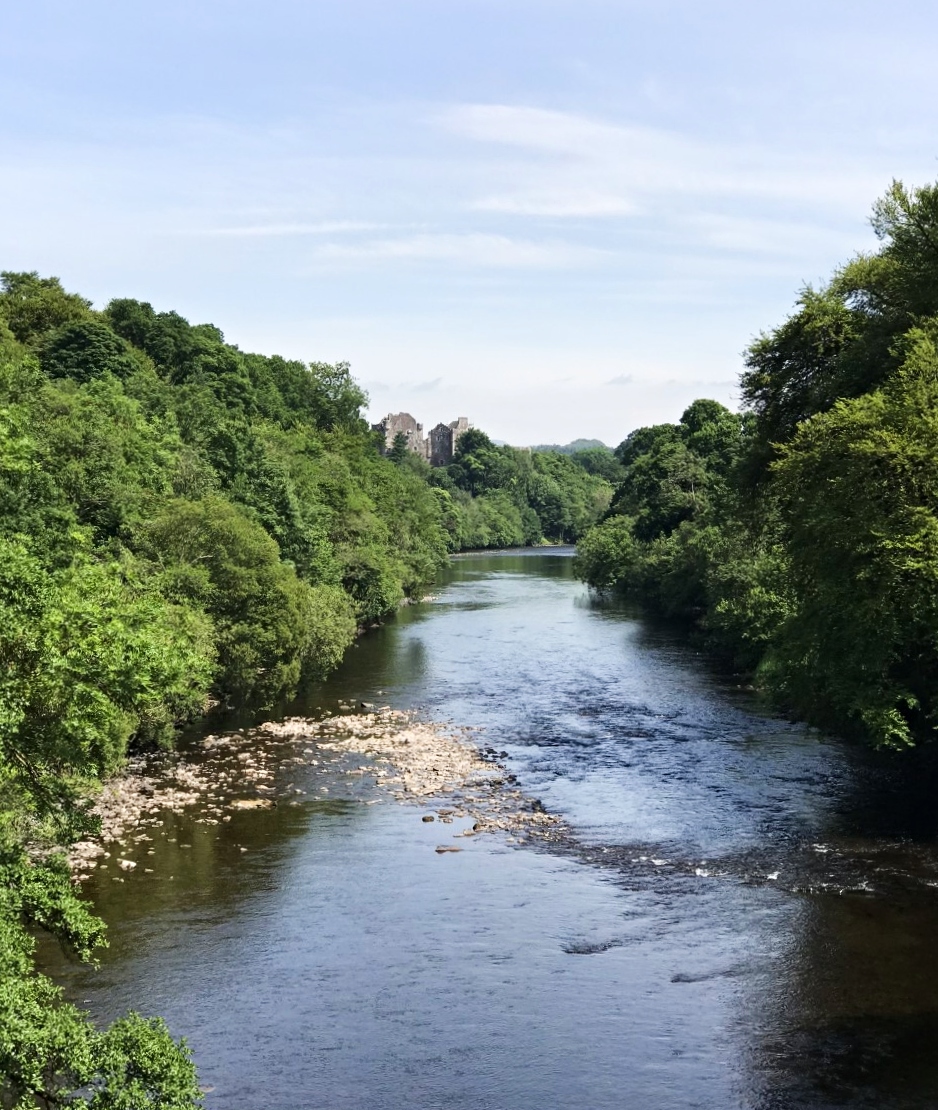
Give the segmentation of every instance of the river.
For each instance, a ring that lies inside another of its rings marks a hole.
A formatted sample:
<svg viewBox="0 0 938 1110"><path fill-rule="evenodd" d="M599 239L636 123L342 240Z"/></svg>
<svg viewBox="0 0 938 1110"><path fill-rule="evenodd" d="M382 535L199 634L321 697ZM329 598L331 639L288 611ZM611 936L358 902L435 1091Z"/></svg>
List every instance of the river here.
<svg viewBox="0 0 938 1110"><path fill-rule="evenodd" d="M398 803L338 762L328 774L290 768L294 804L237 813L225 825L200 824L198 807L166 818L137 848L142 865L129 874L98 870L86 886L110 928L111 944L98 971L52 962L67 992L104 1020L131 1008L161 1014L193 1047L210 1110L609 1110L921 1108L938 1106L938 809L929 757L889 757L861 751L762 713L749 692L713 675L677 632L647 623L620 603L593 599L573 577L569 550L470 555L454 559L434 597L360 640L339 672L292 711L312 713L345 700L381 702L480 730L480 742L496 748L525 791L565 818L572 834L556 847L522 847L491 834L461 841L462 853L435 853L447 828L420 820L427 810Z"/></svg>

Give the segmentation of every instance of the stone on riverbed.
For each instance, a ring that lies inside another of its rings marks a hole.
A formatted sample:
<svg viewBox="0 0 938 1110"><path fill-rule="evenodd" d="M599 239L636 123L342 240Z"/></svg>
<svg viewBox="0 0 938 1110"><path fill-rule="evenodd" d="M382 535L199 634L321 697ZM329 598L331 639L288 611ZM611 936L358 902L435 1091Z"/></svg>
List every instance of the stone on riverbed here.
<svg viewBox="0 0 938 1110"><path fill-rule="evenodd" d="M229 797L244 790L294 797L303 790L296 786L293 764L316 767L316 774L370 775L383 795L405 804L437 798L450 804L422 817L425 822L453 823L454 818L470 820L473 829L456 836L508 831L530 838L555 840L566 834L560 820L510 784L515 780L472 742L473 730L420 720L413 714L382 706L376 711L322 718L293 718L263 724L254 730L207 737L201 747L208 759L190 761L177 757L131 760L127 773L104 784L92 810L101 822L100 839L83 841L71 847L70 860L74 873L86 878L99 857L108 858L105 844L118 844L132 832L137 832L136 840L148 840L138 832L161 821L163 814L179 814L199 803L202 809L192 816L200 825L231 821L231 811L270 809L277 805L273 797ZM318 794L332 796L329 786L321 786ZM277 771L284 777L282 785L273 778ZM349 755L359 766L348 767ZM373 804L380 799L370 798L362 804ZM133 869L118 861L121 870Z"/></svg>

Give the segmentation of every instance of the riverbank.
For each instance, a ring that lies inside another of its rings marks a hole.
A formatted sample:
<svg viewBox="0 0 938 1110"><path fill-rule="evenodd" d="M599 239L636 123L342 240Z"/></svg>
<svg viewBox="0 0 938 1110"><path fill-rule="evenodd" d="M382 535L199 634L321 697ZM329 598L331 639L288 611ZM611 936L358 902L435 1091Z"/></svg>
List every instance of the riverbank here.
<svg viewBox="0 0 938 1110"><path fill-rule="evenodd" d="M324 773L340 762L345 775L359 776L374 788L375 797L360 799L369 803L383 798L436 811L423 814L423 820L460 825L455 838L499 831L515 839L557 839L563 831L562 821L520 790L492 748L481 747L473 730L422 720L413 713L386 708L362 713L347 712L322 719L295 717L249 729L205 737L196 749L181 755L141 757L130 762L125 773L105 784L92 809L101 822L100 836L74 844L69 857L77 881L86 880L94 869L148 872L146 856L153 854L150 831L169 813L198 812L197 824L215 825L229 822L234 811L298 804L308 790L285 781L291 768L313 774ZM447 843L436 851L459 851L458 846ZM367 760L352 767L347 765L353 755Z"/></svg>
<svg viewBox="0 0 938 1110"><path fill-rule="evenodd" d="M765 715L747 692L714 677L681 634L586 592L566 556L531 551L451 560L436 603L411 607L358 643L328 682L314 686L273 726L215 733L140 769L151 781L146 811L98 855L83 887L108 925L110 942L98 969L76 967L44 951L52 978L103 1023L133 1008L162 1015L192 1045L210 1110L258 1106L278 1110L389 1110L412 1105L464 1110L618 1109L624 1101L661 1110L845 1106L932 1110L938 1098L930 1048L938 997L933 941L938 928L938 842L932 777ZM567 824L475 830L503 804L527 822L538 798ZM547 836L550 850L520 851L511 839L540 846Z"/></svg>

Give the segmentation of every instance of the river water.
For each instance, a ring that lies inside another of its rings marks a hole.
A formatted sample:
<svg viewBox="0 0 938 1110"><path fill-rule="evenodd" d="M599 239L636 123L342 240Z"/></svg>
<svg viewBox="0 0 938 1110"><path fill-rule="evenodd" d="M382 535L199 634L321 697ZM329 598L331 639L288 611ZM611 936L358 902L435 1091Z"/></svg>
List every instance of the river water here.
<svg viewBox="0 0 938 1110"><path fill-rule="evenodd" d="M162 1014L194 1049L209 1108L220 1110L616 1110L873 1107L877 1109L938 1107L938 778L927 756L879 757L770 717L737 685L714 677L678 633L646 623L622 604L594 599L574 580L569 550L467 556L454 559L435 597L360 640L339 672L292 711L312 713L346 699L382 702L481 730L480 742L497 748L525 791L565 818L572 835L556 848L521 847L490 835L462 841L459 855L433 851L454 830L420 820L426 809L396 803L339 762L330 772L289 769L294 804L237 813L224 825L199 824L199 810L171 815L136 848L149 871L97 871L86 887L110 926L111 945L98 971L55 965L67 992L104 1020L131 1008Z"/></svg>

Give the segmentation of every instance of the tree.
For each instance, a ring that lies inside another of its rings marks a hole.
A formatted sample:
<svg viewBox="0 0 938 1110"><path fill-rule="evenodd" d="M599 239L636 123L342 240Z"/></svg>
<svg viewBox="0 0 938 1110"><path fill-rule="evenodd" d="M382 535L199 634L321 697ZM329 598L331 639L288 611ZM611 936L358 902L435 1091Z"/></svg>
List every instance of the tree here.
<svg viewBox="0 0 938 1110"><path fill-rule="evenodd" d="M48 333L68 323L89 318L91 302L77 295L66 293L58 278L40 278L37 272L21 272L3 271L0 275L0 316L18 341L25 344L36 345Z"/></svg>
<svg viewBox="0 0 938 1110"><path fill-rule="evenodd" d="M135 300L115 300L99 315L54 279L7 272L0 293L0 1107L84 1105L112 1110L191 1110L199 1101L190 1057L158 1020L130 1015L104 1030L96 1027L33 968L34 931L45 928L82 959L90 957L104 930L74 889L60 849L94 830L86 797L100 780L118 770L132 747L171 743L176 727L204 709L212 692L237 705L268 705L292 692L302 674L321 678L339 663L359 624L384 617L406 596L417 596L447 556L444 508L410 455L399 467L380 456L360 413L366 397L344 364L303 363L241 352L216 328Z"/></svg>
<svg viewBox="0 0 938 1110"><path fill-rule="evenodd" d="M91 1106L192 1108L199 1098L188 1049L172 1040L163 1023L131 1015L100 1032L33 966L34 931L47 930L79 958L87 961L104 938L103 926L77 894L59 848L95 830L80 785L120 766L131 736L165 739L173 723L201 708L210 674L204 622L130 586L121 567L79 559L66 570L51 574L21 543L0 538L0 1104L18 1107L75 1105L87 1090Z"/></svg>
<svg viewBox="0 0 938 1110"><path fill-rule="evenodd" d="M398 464L402 463L410 452L408 437L404 432L398 432L395 436L391 447L387 453L389 459Z"/></svg>
<svg viewBox="0 0 938 1110"><path fill-rule="evenodd" d="M575 463L591 474L602 478L613 486L622 480L624 473L623 469L612 450L604 446L588 448L576 451L570 456Z"/></svg>
<svg viewBox="0 0 938 1110"><path fill-rule="evenodd" d="M364 431L364 422L360 412L368 403L368 395L352 378L349 364L345 362L333 364L315 362L310 364L309 370L312 380L312 416L318 426L327 431L340 429Z"/></svg>
<svg viewBox="0 0 938 1110"><path fill-rule="evenodd" d="M865 325L861 314L849 306L838 292L829 287L819 292L809 288L803 290L798 302L799 310L779 328L761 336L750 347L741 381L742 400L755 415L756 444L750 470L754 477L763 478L774 453L772 445L790 439L799 423L816 413L828 409L839 397L855 395L867 386L866 375L855 381L845 357L858 341Z"/></svg>
<svg viewBox="0 0 938 1110"><path fill-rule="evenodd" d="M104 323L91 318L67 324L57 329L46 338L41 349L41 366L50 377L68 377L80 382L85 382L109 373L120 379L125 379L138 368L138 364L131 355L127 345Z"/></svg>
<svg viewBox="0 0 938 1110"><path fill-rule="evenodd" d="M938 357L933 336L938 330L936 321L929 332L917 328L909 334L903 366L881 389L860 398L842 402L804 423L773 468L785 514L785 531L797 604L766 664L767 674L780 696L800 712L828 725L864 731L880 744L899 746L912 743L916 736L933 735L938 722L938 512Z"/></svg>
<svg viewBox="0 0 938 1110"><path fill-rule="evenodd" d="M211 495L198 502L172 500L158 516L139 530L140 549L160 566L161 587L172 599L204 609L213 620L219 668L216 688L233 701L265 705L294 691L302 674L321 675L333 667L354 637L355 624L348 598L334 587L312 587L298 578L292 567L281 562L277 545L267 532L226 499Z"/></svg>
<svg viewBox="0 0 938 1110"><path fill-rule="evenodd" d="M589 531L578 544L575 569L578 576L592 587L603 590L626 585L635 571L637 547L631 518L615 514Z"/></svg>

